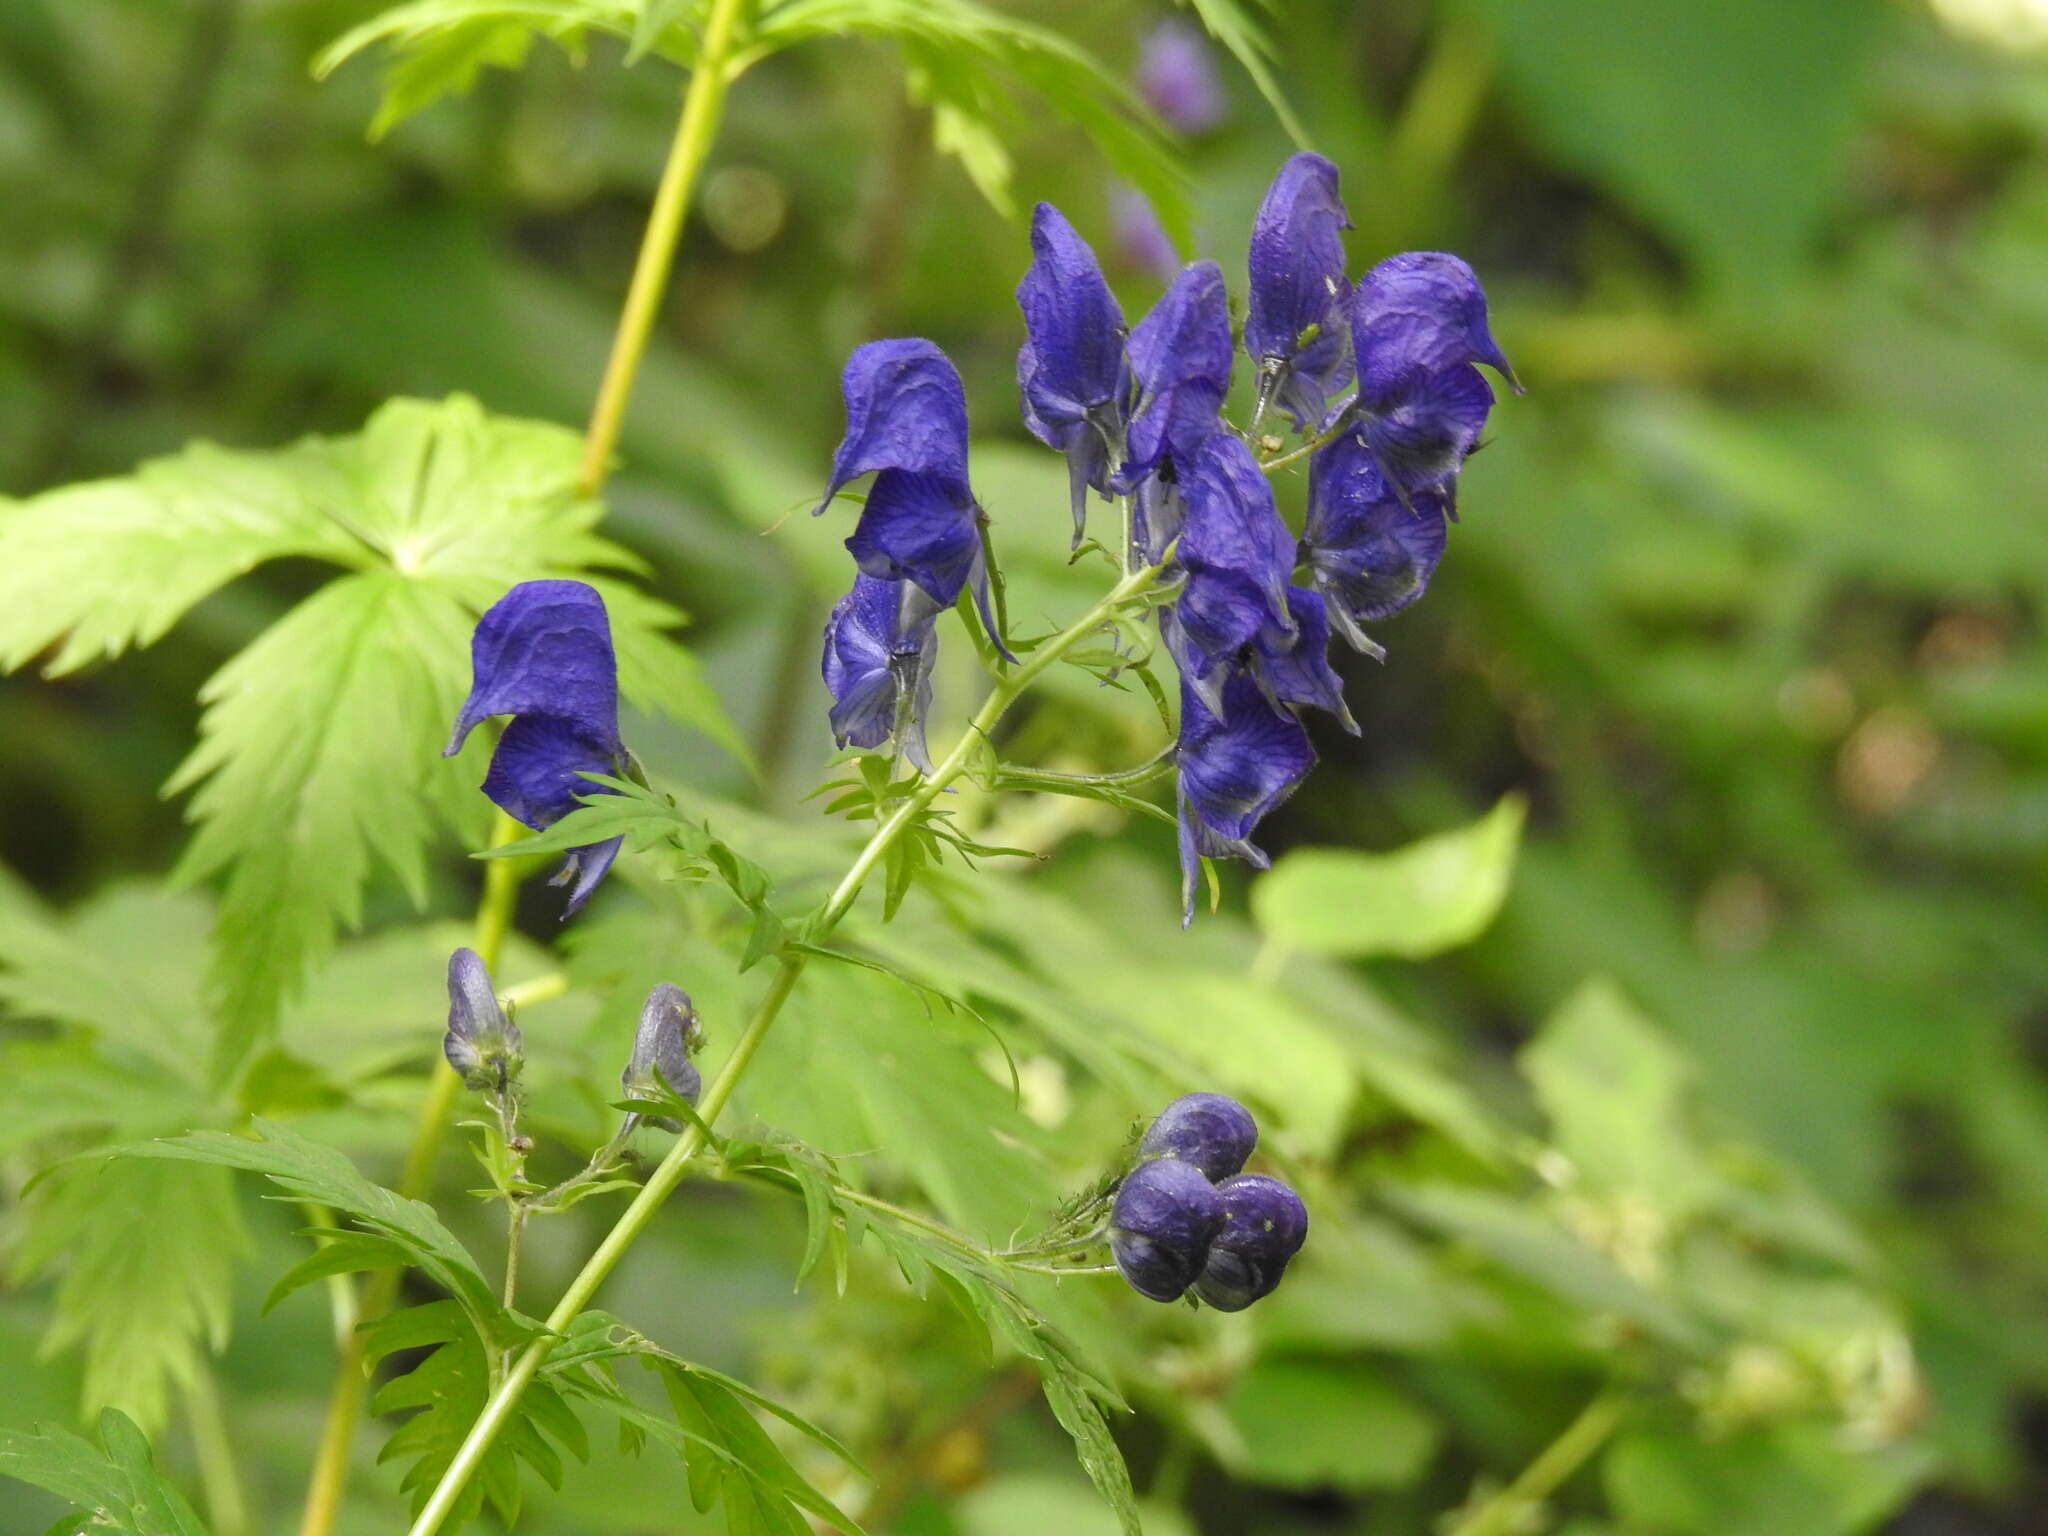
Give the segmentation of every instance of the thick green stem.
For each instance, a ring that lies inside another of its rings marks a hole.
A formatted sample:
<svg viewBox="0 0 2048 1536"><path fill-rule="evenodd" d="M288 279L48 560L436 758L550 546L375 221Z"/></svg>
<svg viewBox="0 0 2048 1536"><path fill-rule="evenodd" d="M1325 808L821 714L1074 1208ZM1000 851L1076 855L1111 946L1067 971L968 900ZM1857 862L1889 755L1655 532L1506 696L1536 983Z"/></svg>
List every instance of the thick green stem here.
<svg viewBox="0 0 2048 1536"><path fill-rule="evenodd" d="M300 1536L331 1536L346 1486L352 1452L369 1387L360 1325L385 1315L397 1299L401 1270L377 1270L361 1288L360 1301L354 1312L356 1326L342 1338L333 1384L300 1524ZM461 1078L444 1062L437 1062L422 1104L397 1188L410 1199L427 1194L455 1101L462 1088ZM520 860L498 859L487 862L472 943L487 970L496 966L511 921L524 869ZM523 826L501 812L494 823L490 846L500 846L525 833Z"/></svg>
<svg viewBox="0 0 2048 1536"><path fill-rule="evenodd" d="M804 953L787 953L731 1053L697 1105L699 1117L683 1133L572 1281L546 1320L547 1334L527 1346L510 1366L413 1525L409 1536L431 1536L440 1530L494 1442L511 1421L521 1399L552 1348L649 1224L704 1145L705 1130L725 1107L806 967ZM874 832L818 914L809 936L820 943L849 911L864 884L896 842L946 787L965 772L978 746L1031 683L1076 644L1094 633L1117 609L1152 589L1162 572L1149 567L1127 577L1077 621L1039 647L999 682L946 759Z"/></svg>
<svg viewBox="0 0 2048 1536"><path fill-rule="evenodd" d="M1450 1529L1449 1536L1503 1536L1525 1529L1527 1513L1544 1502L1598 1452L1626 1417L1627 1397L1617 1389L1609 1389L1597 1395L1537 1457L1511 1483Z"/></svg>
<svg viewBox="0 0 2048 1536"><path fill-rule="evenodd" d="M735 32L746 0L712 0L695 69L691 72L674 140L642 240L622 314L586 436L578 481L585 494L595 494L606 478L635 379L660 308L697 179L720 125L726 92L736 72L731 67Z"/></svg>

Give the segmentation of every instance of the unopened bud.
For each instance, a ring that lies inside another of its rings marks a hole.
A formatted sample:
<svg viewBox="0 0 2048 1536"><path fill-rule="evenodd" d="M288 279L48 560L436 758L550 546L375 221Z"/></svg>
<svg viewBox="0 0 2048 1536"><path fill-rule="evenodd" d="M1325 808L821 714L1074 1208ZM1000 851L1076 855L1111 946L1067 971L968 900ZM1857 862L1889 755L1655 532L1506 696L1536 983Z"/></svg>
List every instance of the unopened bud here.
<svg viewBox="0 0 2048 1536"><path fill-rule="evenodd" d="M523 1062L521 1034L499 1005L488 970L475 951L461 947L450 956L447 977L449 1000L448 1024L442 1047L448 1061L472 1089L501 1091L518 1075Z"/></svg>
<svg viewBox="0 0 2048 1536"><path fill-rule="evenodd" d="M689 996L670 982L655 987L644 1003L630 1059L620 1079L627 1098L652 1098L661 1094L663 1083L680 1098L694 1105L701 1090L701 1076L689 1057L701 1044L701 1035ZM656 1120L666 1128L681 1129L671 1120Z"/></svg>

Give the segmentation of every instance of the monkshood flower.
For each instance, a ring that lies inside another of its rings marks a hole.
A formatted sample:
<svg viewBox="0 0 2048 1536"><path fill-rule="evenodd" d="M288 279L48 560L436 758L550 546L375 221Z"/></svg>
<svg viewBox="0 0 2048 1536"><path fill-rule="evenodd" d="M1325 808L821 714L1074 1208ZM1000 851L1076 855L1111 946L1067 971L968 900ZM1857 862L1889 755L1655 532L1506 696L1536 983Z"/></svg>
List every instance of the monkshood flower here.
<svg viewBox="0 0 2048 1536"><path fill-rule="evenodd" d="M1179 254L1151 202L1136 188L1120 181L1110 188L1110 214L1116 258L1126 267L1155 277L1162 282L1169 281L1180 266Z"/></svg>
<svg viewBox="0 0 2048 1536"><path fill-rule="evenodd" d="M1102 274L1094 252L1053 205L1040 202L1034 213L1031 236L1034 259L1015 292L1026 323L1027 340L1019 352L1018 375L1025 424L1043 443L1064 453L1068 462L1076 547L1084 534L1088 489L1109 498L1129 405L1130 374L1125 355L1125 319Z"/></svg>
<svg viewBox="0 0 2048 1536"><path fill-rule="evenodd" d="M1254 644L1247 661L1253 676L1273 704L1320 709L1332 714L1352 736L1361 732L1344 699L1342 680L1328 661L1330 625L1325 599L1315 591L1291 585L1287 592L1287 606L1296 630L1291 641L1283 645L1260 642Z"/></svg>
<svg viewBox="0 0 2048 1536"><path fill-rule="evenodd" d="M925 740L925 722L932 696L931 676L937 653L935 621L938 610L922 590L909 582L877 578L864 572L857 575L852 590L836 604L826 626L822 672L834 700L829 719L839 746L875 750L893 737L901 741L905 756L923 772L932 770Z"/></svg>
<svg viewBox="0 0 2048 1536"><path fill-rule="evenodd" d="M1181 1096L1164 1108L1145 1131L1138 1148L1139 1159L1172 1158L1190 1164L1213 1182L1239 1172L1258 1144L1258 1126L1248 1110L1236 1100L1214 1092L1197 1092Z"/></svg>
<svg viewBox="0 0 2048 1536"><path fill-rule="evenodd" d="M1141 42L1135 80L1139 93L1160 119L1179 132L1194 137L1216 128L1227 114L1228 102L1212 46L1199 26L1178 17L1162 20L1147 32Z"/></svg>
<svg viewBox="0 0 2048 1536"><path fill-rule="evenodd" d="M1410 501L1423 490L1439 490L1455 516L1454 478L1476 443L1496 397L1474 364L1489 366L1520 393L1519 381L1489 330L1485 295L1472 269L1461 258L1441 252L1407 252L1387 259L1362 278L1354 294L1352 316L1362 437L1377 457L1397 498Z"/></svg>
<svg viewBox="0 0 2048 1536"><path fill-rule="evenodd" d="M619 735L616 661L604 601L593 587L574 580L541 580L513 586L480 620L472 640L473 687L457 718L444 757L457 753L475 726L491 716L512 715L496 749L481 790L495 805L529 828L542 831L578 807L578 796L601 792L583 773L621 774L630 760ZM564 917L579 911L608 870L622 842L618 838L571 850L552 883L572 885Z"/></svg>
<svg viewBox="0 0 2048 1536"><path fill-rule="evenodd" d="M1245 347L1258 372L1260 408L1272 402L1287 412L1298 431L1322 424L1332 395L1352 379L1353 363L1348 324L1352 296L1341 233L1351 225L1338 192L1338 168L1324 157L1305 152L1290 156L1267 192L1254 224L1249 251L1249 300L1244 332Z"/></svg>
<svg viewBox="0 0 2048 1536"><path fill-rule="evenodd" d="M1290 709L1275 706L1249 672L1232 672L1222 685L1219 711L1210 711L1194 688L1183 678L1180 729L1177 747L1179 843L1183 877L1184 926L1192 920L1200 857L1241 857L1262 870L1270 861L1249 840L1259 821L1283 801L1311 770L1316 758L1304 727Z"/></svg>
<svg viewBox="0 0 2048 1536"><path fill-rule="evenodd" d="M1179 599L1162 624L1182 674L1212 714L1219 709L1224 676L1243 661L1255 643L1282 654L1292 649L1298 632L1288 605L1288 583L1295 561L1295 543L1277 511L1269 481L1244 443L1227 432L1214 432L1182 469L1178 490L1186 515L1175 558L1187 574Z"/></svg>
<svg viewBox="0 0 2048 1536"><path fill-rule="evenodd" d="M1131 330L1127 351L1137 387L1137 400L1129 430L1123 480L1127 486L1158 468L1169 455L1184 465L1217 430L1219 412L1229 389L1233 358L1226 289L1220 269L1212 262L1197 262L1184 267L1148 314Z"/></svg>
<svg viewBox="0 0 2048 1536"><path fill-rule="evenodd" d="M701 1090L701 1074L689 1058L701 1038L690 997L674 984L663 982L653 989L643 1005L629 1061L621 1076L621 1088L628 1099L651 1098L662 1092L662 1085L690 1104L696 1103ZM651 1123L672 1132L679 1132L682 1126L670 1117L652 1117Z"/></svg>
<svg viewBox="0 0 2048 1536"><path fill-rule="evenodd" d="M484 962L473 950L465 947L452 952L447 969L448 1013L443 1045L445 1058L469 1088L503 1093L521 1069L523 1044L519 1030L503 1011Z"/></svg>
<svg viewBox="0 0 2048 1536"><path fill-rule="evenodd" d="M818 513L822 513L848 481L875 472L855 533L845 542L862 570L874 577L914 582L940 608L949 608L970 584L990 635L997 634L988 606L986 569L979 533L981 512L967 480L968 430L963 387L954 365L936 345L923 339L892 339L863 344L850 355L841 380L847 424Z"/></svg>
<svg viewBox="0 0 2048 1536"><path fill-rule="evenodd" d="M1298 1195L1283 1181L1263 1174L1242 1174L1222 1179L1215 1187L1225 1209L1225 1225L1212 1241L1201 1273L1194 1282L1195 1295L1203 1302L1221 1311L1240 1311L1272 1292L1279 1285L1288 1264L1306 1241L1308 1214Z"/></svg>
<svg viewBox="0 0 2048 1536"><path fill-rule="evenodd" d="M1311 460L1307 513L1300 551L1326 604L1329 621L1355 648L1377 657L1384 653L1365 633L1361 625L1393 615L1422 597L1446 544L1447 516L1444 496L1432 491L1413 491L1404 503L1389 484L1372 450L1357 434L1348 433L1317 450Z"/></svg>
<svg viewBox="0 0 2048 1536"><path fill-rule="evenodd" d="M1170 1158L1159 1158L1139 1164L1120 1184L1110 1217L1109 1242L1115 1264L1127 1282L1145 1298L1163 1302L1176 1301L1203 1271L1210 1245L1227 1218L1223 1203L1211 1181L1193 1164Z"/></svg>

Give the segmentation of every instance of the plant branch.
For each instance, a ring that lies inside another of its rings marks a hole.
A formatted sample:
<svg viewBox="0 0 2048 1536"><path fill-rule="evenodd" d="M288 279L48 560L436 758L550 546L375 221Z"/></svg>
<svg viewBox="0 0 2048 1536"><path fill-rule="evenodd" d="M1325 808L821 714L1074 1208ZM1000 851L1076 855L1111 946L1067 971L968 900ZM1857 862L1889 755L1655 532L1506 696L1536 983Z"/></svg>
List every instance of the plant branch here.
<svg viewBox="0 0 2048 1536"><path fill-rule="evenodd" d="M354 1441L363 1413L369 1385L360 1326L386 1314L397 1299L402 1270L378 1270L362 1285L354 1327L343 1338L299 1529L300 1536L331 1536L346 1486ZM397 1186L400 1194L417 1199L427 1193L462 1080L444 1061L436 1061ZM510 925L525 864L518 859L498 859L487 862L472 944L488 970L496 966ZM501 846L524 834L523 826L500 811L492 827L491 846ZM547 995L544 978L524 989L526 1001L536 1001Z"/></svg>
<svg viewBox="0 0 2048 1536"><path fill-rule="evenodd" d="M1523 1528L1526 1512L1540 1505L1596 1454L1625 1419L1628 1403L1625 1393L1611 1387L1599 1393L1513 1481L1450 1529L1448 1536L1506 1536Z"/></svg>
<svg viewBox="0 0 2048 1536"><path fill-rule="evenodd" d="M663 298L695 185L719 126L728 87L738 71L729 69L739 16L747 0L712 0L695 69L690 74L673 144L659 184L586 436L579 472L579 486L586 495L594 495L606 480L632 388Z"/></svg>
<svg viewBox="0 0 2048 1536"><path fill-rule="evenodd" d="M698 1103L698 1117L688 1126L569 1285L546 1320L546 1333L523 1349L487 1403L412 1526L410 1536L431 1536L441 1529L488 1450L512 1420L520 1400L554 1346L648 1225L704 1146L707 1130L725 1107L806 967L806 951L784 952L774 976L729 1057ZM850 910L864 884L894 844L943 790L965 772L978 744L988 736L1007 709L1037 677L1125 605L1149 592L1162 574L1156 566L1132 573L1060 634L1039 647L998 683L946 759L879 825L817 915L807 937L819 944Z"/></svg>
<svg viewBox="0 0 2048 1536"><path fill-rule="evenodd" d="M233 1436L227 1424L217 1382L210 1365L201 1363L184 1385L189 1430L205 1496L210 1525L217 1536L248 1536L251 1526L243 1484L236 1462Z"/></svg>

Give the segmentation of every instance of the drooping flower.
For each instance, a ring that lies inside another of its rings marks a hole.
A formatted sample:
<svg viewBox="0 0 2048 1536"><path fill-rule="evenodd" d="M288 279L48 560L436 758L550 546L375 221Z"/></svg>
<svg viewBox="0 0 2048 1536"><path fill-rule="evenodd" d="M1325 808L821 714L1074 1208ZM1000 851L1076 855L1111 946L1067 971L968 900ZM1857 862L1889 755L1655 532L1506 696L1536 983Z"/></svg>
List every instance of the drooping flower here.
<svg viewBox="0 0 2048 1536"><path fill-rule="evenodd" d="M1262 870L1270 861L1249 840L1259 821L1284 800L1312 769L1316 757L1304 728L1291 710L1273 705L1249 672L1231 672L1222 685L1219 710L1212 712L1184 677L1181 696L1182 714L1177 749L1179 839L1183 878L1184 925L1192 920L1200 857L1241 857Z"/></svg>
<svg viewBox="0 0 2048 1536"><path fill-rule="evenodd" d="M1180 17L1168 17L1151 28L1141 42L1135 77L1139 93L1155 113L1177 132L1192 136L1203 134L1220 125L1229 105L1212 46L1201 28Z"/></svg>
<svg viewBox="0 0 2048 1536"><path fill-rule="evenodd" d="M1261 405L1270 401L1286 411L1299 431L1323 423L1331 396L1352 378L1353 364L1348 324L1351 296L1341 232L1351 226L1338 192L1338 168L1322 156L1302 151L1287 159L1268 191L1255 221L1250 243L1248 309L1244 331L1245 348L1258 372Z"/></svg>
<svg viewBox="0 0 2048 1536"><path fill-rule="evenodd" d="M1356 736L1360 730L1344 699L1342 680L1328 661L1330 626L1325 600L1316 591L1290 585L1286 602L1296 630L1288 643L1254 642L1248 661L1253 676L1273 704L1324 710L1336 717L1345 730Z"/></svg>
<svg viewBox="0 0 2048 1536"><path fill-rule="evenodd" d="M1240 1311L1272 1292L1279 1285L1287 1266L1304 1243L1308 1228L1308 1212L1296 1192L1281 1180L1263 1174L1240 1174L1222 1180L1215 1186L1225 1208L1225 1225L1212 1242L1202 1271L1194 1283L1195 1295L1207 1305L1223 1311Z"/></svg>
<svg viewBox="0 0 2048 1536"><path fill-rule="evenodd" d="M650 992L641 1012L629 1061L621 1076L621 1088L628 1099L650 1098L660 1093L663 1086L694 1106L701 1090L701 1075L690 1058L701 1037L690 997L678 987L664 981ZM672 1132L682 1129L672 1117L654 1117L653 1123Z"/></svg>
<svg viewBox="0 0 2048 1536"><path fill-rule="evenodd" d="M835 607L826 626L822 672L834 700L830 720L838 745L873 750L900 732L904 753L923 772L932 770L925 740L925 722L932 696L931 676L937 653L936 608L922 590L909 582L882 579L860 572L851 591Z"/></svg>
<svg viewBox="0 0 2048 1536"><path fill-rule="evenodd" d="M1166 1157L1141 1163L1122 1181L1112 1208L1108 1232L1112 1256L1127 1283L1149 1299L1164 1302L1176 1301L1203 1270L1211 1243L1226 1219L1222 1202L1210 1180L1189 1163Z"/></svg>
<svg viewBox="0 0 2048 1536"><path fill-rule="evenodd" d="M503 1093L521 1069L523 1046L520 1032L501 1007L485 964L473 950L465 947L452 952L447 969L449 1008L442 1050L450 1065L470 1088Z"/></svg>
<svg viewBox="0 0 2048 1536"><path fill-rule="evenodd" d="M1360 281L1353 299L1352 318L1361 429L1398 499L1409 500L1424 489L1441 491L1450 514L1455 515L1454 478L1480 435L1496 397L1474 364L1489 366L1520 393L1520 384L1489 329L1485 295L1472 269L1461 258L1442 252L1408 252L1384 260Z"/></svg>
<svg viewBox="0 0 2048 1536"><path fill-rule="evenodd" d="M1139 1158L1171 1157L1190 1164L1213 1182L1239 1172L1259 1142L1257 1124L1247 1109L1236 1100L1217 1093L1200 1092L1183 1095L1164 1108L1147 1129L1138 1145Z"/></svg>
<svg viewBox="0 0 2048 1536"><path fill-rule="evenodd" d="M967 480L968 431L964 392L957 370L937 345L923 339L892 339L863 344L850 355L841 380L847 423L819 513L847 483L864 474L875 473L854 533L845 543L863 571L875 577L914 582L940 608L952 607L964 586L972 588L989 634L997 634L988 606L986 569L979 533L980 509Z"/></svg>
<svg viewBox="0 0 2048 1536"><path fill-rule="evenodd" d="M1212 712L1218 709L1223 676L1246 660L1246 649L1259 642L1280 653L1291 649L1297 632L1286 597L1296 546L1275 506L1270 484L1245 444L1230 433L1214 432L1181 471L1179 491L1186 513L1175 556L1187 579L1166 623L1167 638L1183 674Z"/></svg>
<svg viewBox="0 0 2048 1536"><path fill-rule="evenodd" d="M1037 204L1030 237L1035 258L1016 290L1028 337L1019 354L1018 377L1026 425L1041 441L1067 455L1076 546L1084 534L1087 490L1109 497L1129 404L1130 374L1124 351L1125 319L1101 272L1093 250L1051 203Z"/></svg>
<svg viewBox="0 0 2048 1536"><path fill-rule="evenodd" d="M1197 262L1184 267L1149 313L1131 330L1127 350L1138 393L1129 429L1122 485L1133 486L1140 477L1155 472L1169 456L1183 467L1216 431L1221 407L1229 388L1233 358L1226 291L1222 274L1214 262Z"/></svg>
<svg viewBox="0 0 2048 1536"><path fill-rule="evenodd" d="M595 588L574 580L540 580L515 585L480 619L472 640L473 687L458 716L443 756L454 756L475 726L491 716L512 715L497 746L481 790L494 804L529 828L542 831L577 808L578 796L601 792L583 773L621 774L631 760L619 736L616 662L605 604ZM564 917L580 910L610 867L622 839L572 849L552 883L572 886Z"/></svg>
<svg viewBox="0 0 2048 1536"><path fill-rule="evenodd" d="M1315 585L1325 600L1330 621L1356 649L1378 657L1384 653L1365 633L1361 625L1393 615L1421 597L1444 551L1447 522L1444 496L1426 489L1410 493L1405 506L1390 486L1374 454L1358 433L1348 433L1316 451L1311 460L1307 513L1301 547Z"/></svg>

